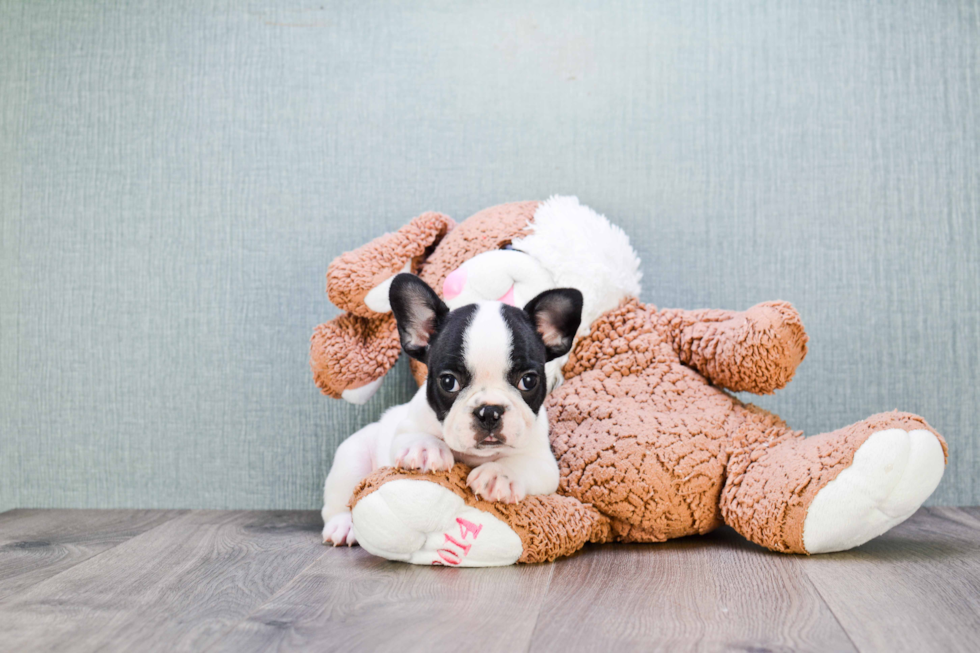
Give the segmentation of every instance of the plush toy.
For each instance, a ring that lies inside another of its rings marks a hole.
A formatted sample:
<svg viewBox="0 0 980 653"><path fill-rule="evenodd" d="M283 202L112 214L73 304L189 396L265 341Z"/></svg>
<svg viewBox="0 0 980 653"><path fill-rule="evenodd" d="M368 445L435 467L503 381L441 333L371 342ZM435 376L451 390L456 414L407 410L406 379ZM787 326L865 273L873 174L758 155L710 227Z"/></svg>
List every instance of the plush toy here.
<svg viewBox="0 0 980 653"><path fill-rule="evenodd" d="M547 561L572 553L588 542L653 542L708 532L725 523L750 540L775 551L811 554L849 549L870 540L909 517L937 487L946 465L946 442L919 416L898 412L879 414L833 432L805 438L775 415L734 398L728 391L768 394L787 385L807 351L807 336L796 310L785 301L765 302L742 312L719 310L663 310L641 303L639 261L623 232L573 197L555 197L547 201L506 204L481 211L458 225L443 215L427 212L403 227L333 261L327 274L329 298L347 313L315 329L310 358L316 382L325 394L358 403L369 399L399 356L399 340L386 295L391 277L410 270L438 290L451 308L485 298L522 305L547 287L575 287L584 294L583 322L571 353L549 364L550 395L547 401L552 445L562 474L558 495L529 497L514 506L477 499L465 485L467 470L459 464L451 473L427 474L384 468L363 481L351 499L354 528L359 543L373 555L420 564L485 566ZM424 365L412 366L417 380L425 377Z"/></svg>

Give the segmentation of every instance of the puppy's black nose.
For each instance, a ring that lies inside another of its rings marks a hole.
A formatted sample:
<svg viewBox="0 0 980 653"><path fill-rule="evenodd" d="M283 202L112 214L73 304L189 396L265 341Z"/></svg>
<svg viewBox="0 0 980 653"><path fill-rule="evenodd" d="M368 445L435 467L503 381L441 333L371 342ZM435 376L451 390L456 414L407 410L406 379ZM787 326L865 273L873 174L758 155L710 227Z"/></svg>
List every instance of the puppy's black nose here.
<svg viewBox="0 0 980 653"><path fill-rule="evenodd" d="M492 432L500 428L501 424L501 420L505 410L503 406L495 405L484 405L477 408L473 413L480 428L488 432Z"/></svg>

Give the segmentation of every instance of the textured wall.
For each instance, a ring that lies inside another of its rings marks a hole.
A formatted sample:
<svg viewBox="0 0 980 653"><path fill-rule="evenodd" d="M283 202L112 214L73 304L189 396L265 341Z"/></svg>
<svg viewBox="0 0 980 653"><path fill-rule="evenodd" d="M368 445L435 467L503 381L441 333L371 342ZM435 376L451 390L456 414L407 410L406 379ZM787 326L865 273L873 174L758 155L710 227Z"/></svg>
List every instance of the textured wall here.
<svg viewBox="0 0 980 653"><path fill-rule="evenodd" d="M411 393L404 364L369 405L359 408L319 396L309 376L306 345L314 325L336 314L323 293L325 268L332 258L430 208L461 218L496 202L572 192L625 228L644 260L644 300L663 306L743 308L765 299L790 299L801 311L811 337L811 353L789 389L759 402L812 434L896 407L921 413L949 439L952 463L932 503L980 504L980 119L980 9L976 2L724 2L720 1L415 3L414 11L388 2L262 4L204 2L2 2L0 14L0 506L316 507L322 478L341 439Z"/></svg>

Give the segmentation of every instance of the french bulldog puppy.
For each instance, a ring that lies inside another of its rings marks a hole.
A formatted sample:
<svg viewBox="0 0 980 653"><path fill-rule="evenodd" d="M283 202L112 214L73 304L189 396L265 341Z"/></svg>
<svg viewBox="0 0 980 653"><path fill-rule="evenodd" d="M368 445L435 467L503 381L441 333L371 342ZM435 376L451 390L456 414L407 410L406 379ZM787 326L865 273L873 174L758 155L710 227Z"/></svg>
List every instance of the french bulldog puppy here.
<svg viewBox="0 0 980 653"><path fill-rule="evenodd" d="M352 545L356 539L347 502L358 482L376 469L387 466L420 471L449 471L457 461L473 468L466 481L475 494L487 500L516 503L527 495L555 493L559 482L559 468L550 448L547 412L542 406L547 392L544 363L567 354L580 324L583 298L577 289L558 288L541 292L522 309L496 301L483 301L451 311L432 289L417 276L405 273L395 276L388 293L404 352L427 365L427 381L410 402L387 410L378 422L368 425L345 440L338 449L324 487L323 543Z"/></svg>

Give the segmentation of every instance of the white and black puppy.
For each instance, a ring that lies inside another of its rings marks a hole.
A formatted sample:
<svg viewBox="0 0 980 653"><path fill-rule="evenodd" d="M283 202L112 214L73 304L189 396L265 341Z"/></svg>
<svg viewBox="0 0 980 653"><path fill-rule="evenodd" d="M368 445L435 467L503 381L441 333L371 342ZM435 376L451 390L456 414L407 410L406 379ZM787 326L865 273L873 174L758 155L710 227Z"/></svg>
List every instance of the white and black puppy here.
<svg viewBox="0 0 980 653"><path fill-rule="evenodd" d="M466 481L475 494L487 500L516 503L529 494L548 494L558 489L559 471L549 443L547 411L542 406L547 393L544 364L569 352L580 323L583 298L579 290L562 288L543 291L522 309L495 301L467 305L453 311L416 275L400 274L394 278L388 294L404 351L429 367L426 383L409 403L388 410L381 419L350 436L338 449L324 487L324 543L354 544L348 500L357 483L374 470L386 466L425 471L447 471L458 461L473 467Z"/></svg>

